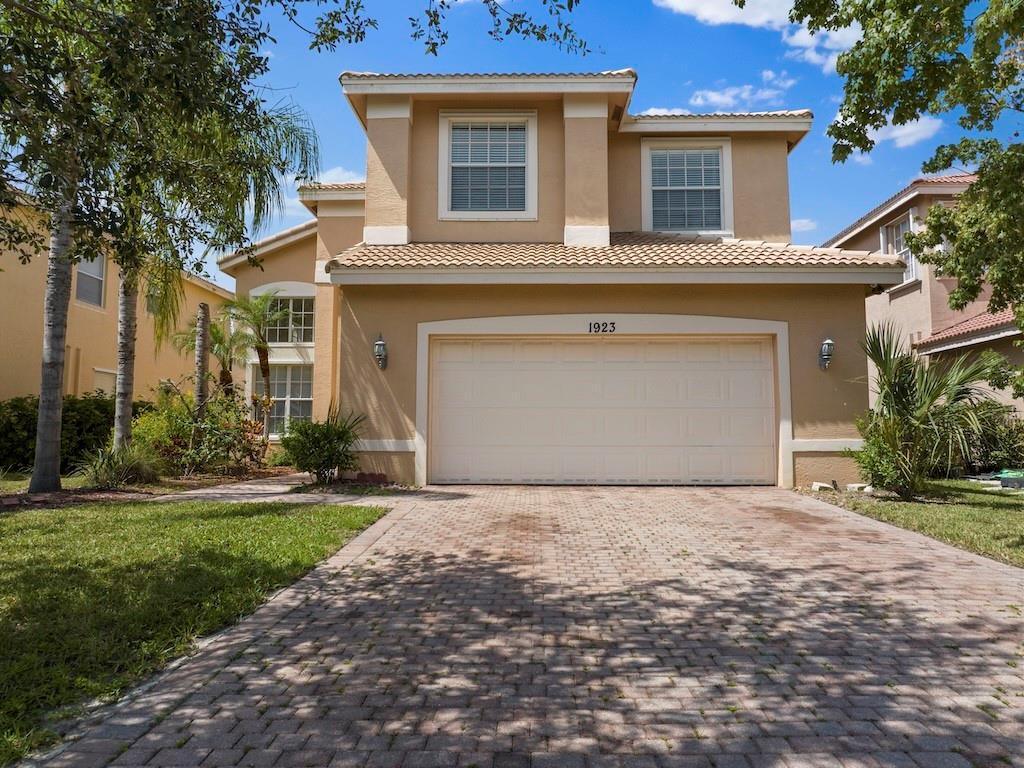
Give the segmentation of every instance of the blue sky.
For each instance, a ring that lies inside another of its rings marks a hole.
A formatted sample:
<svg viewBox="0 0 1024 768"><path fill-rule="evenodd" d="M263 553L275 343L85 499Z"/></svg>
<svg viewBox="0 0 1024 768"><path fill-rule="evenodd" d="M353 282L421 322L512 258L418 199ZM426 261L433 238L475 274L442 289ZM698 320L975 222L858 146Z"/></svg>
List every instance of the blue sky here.
<svg viewBox="0 0 1024 768"><path fill-rule="evenodd" d="M818 244L914 178L935 146L957 136L951 117L928 117L918 124L885 130L871 155L840 165L831 164L831 144L824 132L837 110L843 82L833 71L835 55L852 42L854 32L813 39L785 19L792 0L750 0L742 11L727 0L585 0L573 15L576 27L594 50L589 56L568 55L547 44L509 40L499 44L486 36L490 17L480 3L470 0L457 3L448 16L449 42L435 58L424 53L421 44L410 39L408 17L424 8L425 0L381 0L367 3L380 25L363 43L319 53L308 50L308 37L283 19L269 17L276 43L267 47L271 68L267 83L281 98L293 100L308 113L320 136L323 181L362 180L365 167L365 139L361 128L342 95L337 76L344 70L387 72L534 71L592 71L632 67L640 76L630 110L734 111L809 107L816 114L813 130L790 155L791 207L794 243ZM290 188L285 214L259 237L310 218ZM539 1L522 0L523 8L540 9ZM217 273L218 281L230 286L231 279Z"/></svg>

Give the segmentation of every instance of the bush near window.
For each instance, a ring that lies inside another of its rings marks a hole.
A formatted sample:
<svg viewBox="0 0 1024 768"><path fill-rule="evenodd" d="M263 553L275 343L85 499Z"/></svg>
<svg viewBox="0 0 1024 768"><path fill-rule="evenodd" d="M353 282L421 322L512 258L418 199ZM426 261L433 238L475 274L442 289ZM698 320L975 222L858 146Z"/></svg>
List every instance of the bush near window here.
<svg viewBox="0 0 1024 768"><path fill-rule="evenodd" d="M114 419L114 399L100 391L77 396L65 396L63 404L63 422L61 440L61 454L62 472L69 471L80 462L106 445L109 441ZM33 465L38 408L38 397L26 396L0 401L0 467L7 469L29 469ZM149 402L139 401L133 405L136 413L145 412L150 406Z"/></svg>
<svg viewBox="0 0 1024 768"><path fill-rule="evenodd" d="M1008 406L993 402L979 406L980 431L972 438L966 469L972 472L985 472L1003 469L1015 469L1024 468L1024 421Z"/></svg>
<svg viewBox="0 0 1024 768"><path fill-rule="evenodd" d="M333 406L324 422L308 421L292 421L281 442L284 449L292 459L297 469L312 474L318 483L326 484L337 480L342 472L358 468L358 459L354 449L365 416L353 414L343 415Z"/></svg>
<svg viewBox="0 0 1024 768"><path fill-rule="evenodd" d="M131 443L120 448L104 447L81 461L76 472L88 487L107 489L115 489L130 485L154 483L160 478L157 462L148 449L135 443Z"/></svg>
<svg viewBox="0 0 1024 768"><path fill-rule="evenodd" d="M237 394L220 392L209 398L204 419L197 418L193 394L171 391L161 393L154 408L133 420L133 443L143 448L158 459L165 473L179 475L200 472L233 472L260 465L265 450L262 423L251 419L247 404Z"/></svg>

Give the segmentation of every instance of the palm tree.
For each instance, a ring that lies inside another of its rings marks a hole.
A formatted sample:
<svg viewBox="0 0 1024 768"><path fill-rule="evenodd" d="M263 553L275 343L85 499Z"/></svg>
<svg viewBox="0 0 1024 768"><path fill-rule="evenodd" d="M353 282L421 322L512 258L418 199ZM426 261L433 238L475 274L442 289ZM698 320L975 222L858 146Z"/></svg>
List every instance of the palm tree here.
<svg viewBox="0 0 1024 768"><path fill-rule="evenodd" d="M887 470L869 479L906 499L914 497L922 491L931 472L938 468L950 469L968 452L971 440L982 429L977 406L991 399L991 394L981 386L997 372L998 361L985 357L972 360L965 355L948 362L926 362L905 346L898 331L892 324L886 323L870 329L862 346L875 368L876 405L862 422L862 429L868 450L881 453Z"/></svg>
<svg viewBox="0 0 1024 768"><path fill-rule="evenodd" d="M256 353L263 382L263 397L260 403L263 419L264 438L269 437L269 423L272 404L270 381L269 341L267 334L267 327L278 323L288 317L289 312L287 308L277 302L275 291L262 294L239 297L225 304L225 310L232 322L249 334L250 346Z"/></svg>
<svg viewBox="0 0 1024 768"><path fill-rule="evenodd" d="M253 336L248 330L233 323L229 314L224 312L211 322L209 330L209 353L218 361L218 384L223 394L230 394L234 392L233 368L244 360L249 349L253 349L256 343ZM195 319L188 330L176 332L171 339L178 351L195 353L196 335Z"/></svg>

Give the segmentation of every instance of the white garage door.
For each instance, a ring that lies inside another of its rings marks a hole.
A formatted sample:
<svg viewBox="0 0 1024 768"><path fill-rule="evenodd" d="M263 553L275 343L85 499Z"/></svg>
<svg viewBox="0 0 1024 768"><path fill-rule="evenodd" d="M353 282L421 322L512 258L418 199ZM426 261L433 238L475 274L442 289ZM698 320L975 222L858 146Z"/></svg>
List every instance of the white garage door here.
<svg viewBox="0 0 1024 768"><path fill-rule="evenodd" d="M776 484L773 354L770 339L757 337L513 337L438 338L431 344L429 481L438 483L702 484Z"/></svg>

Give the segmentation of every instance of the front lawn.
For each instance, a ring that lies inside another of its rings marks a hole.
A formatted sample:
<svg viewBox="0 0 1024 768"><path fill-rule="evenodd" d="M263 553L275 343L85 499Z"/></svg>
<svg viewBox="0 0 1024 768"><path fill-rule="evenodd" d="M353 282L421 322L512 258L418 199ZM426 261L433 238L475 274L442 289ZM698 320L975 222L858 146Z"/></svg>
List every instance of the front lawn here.
<svg viewBox="0 0 1024 768"><path fill-rule="evenodd" d="M957 547L1024 568L1024 495L1014 495L1004 492L985 491L977 484L966 481L941 481L932 483L926 498L909 502L900 501L894 497L880 498L857 493L819 493L818 497L864 515L930 536Z"/></svg>
<svg viewBox="0 0 1024 768"><path fill-rule="evenodd" d="M276 589L288 585L386 512L378 508L280 503L141 503L135 502L19 511L0 516L0 764L6 764L55 738L45 724L91 698L114 698L173 658L188 652L195 639L232 623L253 610Z"/></svg>

